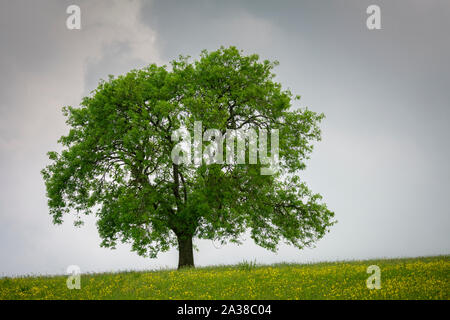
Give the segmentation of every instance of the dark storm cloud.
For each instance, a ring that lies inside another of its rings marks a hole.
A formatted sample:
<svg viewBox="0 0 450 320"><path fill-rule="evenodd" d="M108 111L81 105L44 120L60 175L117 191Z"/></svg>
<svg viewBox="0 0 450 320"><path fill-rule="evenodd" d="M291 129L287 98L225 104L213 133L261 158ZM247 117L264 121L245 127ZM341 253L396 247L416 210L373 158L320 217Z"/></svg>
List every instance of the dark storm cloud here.
<svg viewBox="0 0 450 320"><path fill-rule="evenodd" d="M305 177L315 191L322 193L340 222L314 252L292 252L293 256L315 258L417 255L448 252L450 244L447 234L449 223L449 211L445 200L448 192L449 170L447 164L450 153L448 148L450 111L448 83L450 83L450 44L445 30L450 30L450 4L446 1L281 1L226 1L192 1L182 4L172 1L148 3L143 20L158 31L161 49L171 59L182 53L196 56L202 48L213 49L221 45L236 45L248 52L256 52L265 58L277 59L281 63L277 70L278 80L302 96L302 102L313 110L325 113L327 117L323 125L323 141L317 145ZM382 30L370 31L366 28L366 7L375 3L381 7Z"/></svg>
<svg viewBox="0 0 450 320"><path fill-rule="evenodd" d="M447 122L450 118L450 72L448 31L450 27L450 3L446 1L228 1L195 0L191 1L79 1L84 18L82 31L70 32L64 28L65 8L71 1L5 1L0 4L0 97L0 170L2 178L0 193L0 273L47 272L64 272L68 264L79 264L83 271L170 265L174 265L176 258L173 252L151 261L138 258L125 246L115 251L99 250L94 219L88 220L86 229L74 230L70 222L60 227L52 226L47 212L45 194L39 171L46 163L45 152L57 148L56 139L67 130L59 110L62 105L79 103L82 96L94 88L99 79L153 62L167 62L181 54L197 57L202 49L215 50L221 45L236 45L247 53L258 53L263 58L280 60L276 79L294 92L302 95L301 105L326 114L323 124L323 141L318 143L303 177L315 192L321 193L339 222L314 250L299 251L283 245L277 255L258 248L249 239L242 247L228 246L218 250L206 241L197 242L200 250L195 256L199 264L229 263L252 257L260 262L320 260L390 256L411 256L450 253L448 200L450 172L448 167L450 130ZM366 27L366 7L377 3L381 8L382 30L369 31Z"/></svg>

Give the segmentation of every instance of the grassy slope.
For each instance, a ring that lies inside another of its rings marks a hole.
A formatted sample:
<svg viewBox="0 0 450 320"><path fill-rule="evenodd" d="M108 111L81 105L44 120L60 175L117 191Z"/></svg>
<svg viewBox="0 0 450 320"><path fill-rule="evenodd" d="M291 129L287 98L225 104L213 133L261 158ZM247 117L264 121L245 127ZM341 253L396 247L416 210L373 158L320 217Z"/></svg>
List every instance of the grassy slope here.
<svg viewBox="0 0 450 320"><path fill-rule="evenodd" d="M210 267L178 271L172 270L141 272L130 272L81 275L81 290L69 290L66 286L66 276L9 278L0 278L0 299L441 299L450 300L450 256L438 256L434 257L338 262L307 264L282 264L267 266L256 266L246 263L236 266L228 266ZM369 265L378 265L381 270L381 290L369 290L366 286L366 279L370 276L366 272Z"/></svg>

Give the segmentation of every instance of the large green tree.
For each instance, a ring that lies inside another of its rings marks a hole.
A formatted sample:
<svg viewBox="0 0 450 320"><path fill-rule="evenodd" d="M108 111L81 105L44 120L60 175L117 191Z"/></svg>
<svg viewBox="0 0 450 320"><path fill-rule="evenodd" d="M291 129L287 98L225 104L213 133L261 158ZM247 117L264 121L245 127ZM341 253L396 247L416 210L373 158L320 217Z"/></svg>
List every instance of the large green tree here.
<svg viewBox="0 0 450 320"><path fill-rule="evenodd" d="M320 138L319 122L324 116L303 108L294 108L293 103L299 98L274 81L273 69L277 62L261 61L256 54L246 56L234 47L222 48L213 52L203 51L197 61L191 62L188 57L181 57L171 63L171 67L152 65L100 83L90 96L84 98L80 107L63 107L70 131L58 141L64 146L62 152L48 152L51 162L42 172L46 184L49 209L54 223L61 224L65 213L77 214L76 224L82 224L82 215L95 214L98 218L97 227L104 247L114 247L118 241L132 244L132 250L143 256L154 257L173 246L179 249L179 267L193 266L193 239L211 239L223 242L239 242L240 234L249 231L253 240L260 246L275 251L281 240L300 248L310 245L324 236L334 222L333 213L320 201L321 196L310 191L299 176L313 147L312 143ZM277 129L279 136L278 170L271 175L261 174L262 162L241 164L225 163L174 163L171 155L177 142L171 136L177 129L184 128L192 132L195 121L202 121L202 129L216 129L225 134L227 129Z"/></svg>

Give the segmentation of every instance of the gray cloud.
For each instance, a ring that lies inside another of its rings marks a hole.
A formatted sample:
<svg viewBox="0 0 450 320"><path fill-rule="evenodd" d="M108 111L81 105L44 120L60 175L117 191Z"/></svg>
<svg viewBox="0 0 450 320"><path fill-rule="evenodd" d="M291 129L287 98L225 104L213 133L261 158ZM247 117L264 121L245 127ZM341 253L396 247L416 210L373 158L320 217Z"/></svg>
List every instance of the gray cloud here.
<svg viewBox="0 0 450 320"><path fill-rule="evenodd" d="M78 264L83 271L147 268L176 265L177 256L174 250L153 260L139 258L125 245L113 251L100 248L94 219L89 217L84 228L74 229L68 218L63 226L53 226L47 210L44 187L39 172L47 162L45 153L58 147L55 141L67 130L59 109L64 105L75 105L96 86L99 79L153 62L165 63L181 54L197 56L202 49L214 50L221 45L236 45L248 53L259 53L261 57L280 60L276 79L294 92L302 95L301 105L326 114L323 126L323 140L317 145L303 177L313 190L322 194L339 222L315 249L300 251L283 245L277 255L256 247L249 239L240 247L230 245L218 250L208 241L198 241L197 264L236 263L244 259L255 259L260 262L325 260L390 256L411 256L450 253L448 230L450 223L446 198L449 192L450 171L448 167L450 130L447 122L450 117L448 84L450 80L450 44L446 33L450 28L450 6L447 1L378 1L382 14L382 30L370 31L365 27L366 7L374 1L319 2L315 1L196 1L173 1L75 1L82 7L83 27L81 31L65 30L66 8L73 1L9 1L0 3L0 97L0 169L2 180L0 191L0 274L41 273L63 273L69 264Z"/></svg>

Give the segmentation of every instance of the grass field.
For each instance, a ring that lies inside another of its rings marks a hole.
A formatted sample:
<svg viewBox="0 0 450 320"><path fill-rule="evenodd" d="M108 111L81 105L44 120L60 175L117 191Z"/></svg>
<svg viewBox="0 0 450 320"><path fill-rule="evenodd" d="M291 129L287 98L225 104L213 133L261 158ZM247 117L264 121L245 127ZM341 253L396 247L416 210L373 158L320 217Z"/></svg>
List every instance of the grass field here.
<svg viewBox="0 0 450 320"><path fill-rule="evenodd" d="M67 276L0 278L0 299L214 299L436 299L449 300L450 256L431 257L399 259L388 259L308 264L280 264L268 266L260 266L249 263L244 263L234 266L222 266L180 270L169 270L142 272L131 272L92 274L81 274L81 289L69 290L66 285ZM367 267L371 265L378 265L381 271L381 289L367 289L366 282L368 276Z"/></svg>

